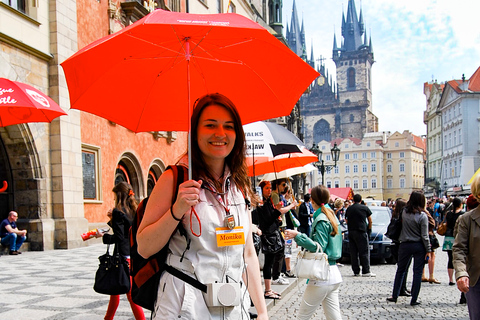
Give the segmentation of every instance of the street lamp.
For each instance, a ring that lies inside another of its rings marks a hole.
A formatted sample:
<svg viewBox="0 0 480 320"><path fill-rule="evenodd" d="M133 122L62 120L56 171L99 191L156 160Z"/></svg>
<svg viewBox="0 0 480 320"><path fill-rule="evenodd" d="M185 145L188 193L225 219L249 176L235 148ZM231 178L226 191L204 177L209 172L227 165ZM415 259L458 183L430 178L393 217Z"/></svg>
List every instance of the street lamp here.
<svg viewBox="0 0 480 320"><path fill-rule="evenodd" d="M444 185L444 193L445 197L449 196L447 194L447 183L445 180Z"/></svg>
<svg viewBox="0 0 480 320"><path fill-rule="evenodd" d="M332 160L333 158L334 164L332 165L326 165L324 164L324 160L322 158L323 153L320 149L317 144L314 143L311 149L310 150L311 152L318 156L318 161L314 163L314 164L320 172L322 176L322 185L324 185L324 175L325 171L328 171L337 166L337 163L339 159L340 154L340 150L337 145L338 144L334 143L334 147L331 150Z"/></svg>

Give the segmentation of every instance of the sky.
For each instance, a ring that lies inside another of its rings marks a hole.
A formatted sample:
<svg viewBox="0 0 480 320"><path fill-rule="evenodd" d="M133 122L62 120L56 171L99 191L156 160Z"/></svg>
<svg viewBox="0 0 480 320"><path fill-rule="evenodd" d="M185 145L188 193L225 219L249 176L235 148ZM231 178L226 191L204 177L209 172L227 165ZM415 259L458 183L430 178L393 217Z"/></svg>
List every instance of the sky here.
<svg viewBox="0 0 480 320"><path fill-rule="evenodd" d="M423 92L424 83L435 80L439 83L462 78L463 73L468 80L480 66L480 0L404 0L400 1L384 0L355 0L357 15L362 7L367 38L371 36L375 62L372 68L372 111L379 119L379 131L401 132L408 130L417 135L426 135L426 127L423 121L423 113L426 109L426 98ZM342 10L346 12L349 0L295 0L299 20L304 22L307 53L309 60L312 44L315 58L322 56L326 59L325 64L330 74L335 75L335 65L332 59L333 38L336 33L338 47L341 43ZM284 33L291 20L293 0L283 0L283 19Z"/></svg>

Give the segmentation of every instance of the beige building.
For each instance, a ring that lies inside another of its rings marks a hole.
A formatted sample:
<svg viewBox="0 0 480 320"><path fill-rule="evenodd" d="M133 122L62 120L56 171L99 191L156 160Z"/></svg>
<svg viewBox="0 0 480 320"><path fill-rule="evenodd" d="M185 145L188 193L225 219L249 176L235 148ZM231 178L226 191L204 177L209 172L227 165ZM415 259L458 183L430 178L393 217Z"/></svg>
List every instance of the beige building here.
<svg viewBox="0 0 480 320"><path fill-rule="evenodd" d="M341 151L337 167L325 172L325 185L330 188L351 187L355 193L361 194L363 198L372 197L378 200L402 197L408 199L410 193L414 190L423 188L424 182L424 143L421 138L412 134L408 130L402 133L374 132L365 134L364 139L349 138L339 139L329 142L323 141L318 144L323 153L323 158L325 166L333 164L330 151L335 142ZM322 178L319 172L311 172L307 178L312 186L321 184Z"/></svg>
<svg viewBox="0 0 480 320"><path fill-rule="evenodd" d="M390 198L395 199L400 197L408 200L410 193L415 190L422 190L424 185L424 156L425 144L422 138L414 135L407 130L402 133L396 132L391 135L384 146L384 185L385 183L384 199Z"/></svg>

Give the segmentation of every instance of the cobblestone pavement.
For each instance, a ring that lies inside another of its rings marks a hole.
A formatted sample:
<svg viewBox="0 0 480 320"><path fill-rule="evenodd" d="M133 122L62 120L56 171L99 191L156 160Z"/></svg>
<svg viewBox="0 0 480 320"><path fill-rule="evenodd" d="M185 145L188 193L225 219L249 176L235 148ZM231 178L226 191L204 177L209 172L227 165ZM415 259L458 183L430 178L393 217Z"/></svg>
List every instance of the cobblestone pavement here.
<svg viewBox="0 0 480 320"><path fill-rule="evenodd" d="M0 280L2 292L0 302L0 320L98 320L103 319L109 300L108 296L95 293L93 289L94 275L98 265L98 256L105 252L106 246L102 244L95 244L88 247L74 249L37 252L26 252L18 256L0 256ZM458 305L460 294L455 286L448 286L448 277L446 268L447 258L446 253L439 251L437 257L435 277L441 281L440 285L423 283L419 299L423 304L414 308L409 305L409 298L400 297L397 304L387 303L385 299L391 294L396 267L392 265L372 265L372 272L377 274L377 278L353 278L350 265L340 268L344 282L341 287L340 294L343 319L468 319L468 312L465 305ZM305 287L303 282L298 286L292 278L289 286L273 286L274 290L281 292L283 297L281 301L267 300L271 320L294 319L299 306L301 297L297 292ZM115 320L125 320L133 318L126 296L122 295ZM324 319L321 307L317 312L314 319ZM145 311L146 318L150 318L150 311ZM408 277L411 281L411 271Z"/></svg>
<svg viewBox="0 0 480 320"><path fill-rule="evenodd" d="M372 264L371 271L378 276L374 278L353 277L353 273L349 264L344 265L340 270L344 281L340 288L340 303L343 319L460 319L465 320L469 319L466 305L459 305L460 293L455 286L448 286L447 260L448 261L447 253L437 249L434 275L442 284L422 283L419 299L421 305L413 307L409 305L410 298L400 296L396 304L386 301L387 297L391 296L396 269L396 265ZM301 300L299 290L303 291L305 287L305 280L298 287L294 287L290 292L282 297L282 301L271 307L269 311L270 318L276 320L295 319ZM313 319L325 319L322 308L319 308ZM411 267L408 276L407 287L410 287L413 273ZM443 237L439 237L440 243L443 244Z"/></svg>

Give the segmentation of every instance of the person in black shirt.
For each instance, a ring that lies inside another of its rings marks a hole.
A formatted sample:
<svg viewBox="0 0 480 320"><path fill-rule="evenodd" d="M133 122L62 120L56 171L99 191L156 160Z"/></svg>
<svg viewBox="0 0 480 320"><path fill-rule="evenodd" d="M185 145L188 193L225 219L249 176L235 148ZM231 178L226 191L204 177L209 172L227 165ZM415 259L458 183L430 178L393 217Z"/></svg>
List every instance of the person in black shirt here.
<svg viewBox="0 0 480 320"><path fill-rule="evenodd" d="M355 203L347 209L345 217L347 222L350 251L352 269L355 277L360 275L360 269L359 260L362 267L362 276L369 277L373 277L377 275L370 272L369 234L371 233L372 223L371 216L372 214L370 210L367 206L361 204L362 198L360 194L356 194L353 199Z"/></svg>

